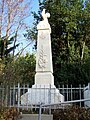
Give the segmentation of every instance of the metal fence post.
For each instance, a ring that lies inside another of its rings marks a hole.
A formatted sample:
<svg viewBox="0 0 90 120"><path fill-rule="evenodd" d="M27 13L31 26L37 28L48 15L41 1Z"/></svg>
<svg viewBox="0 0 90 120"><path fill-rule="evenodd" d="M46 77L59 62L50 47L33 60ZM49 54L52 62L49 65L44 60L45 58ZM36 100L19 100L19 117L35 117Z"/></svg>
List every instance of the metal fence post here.
<svg viewBox="0 0 90 120"><path fill-rule="evenodd" d="M6 88L6 93L5 98L6 100L5 105L7 108L8 102L8 85Z"/></svg>
<svg viewBox="0 0 90 120"><path fill-rule="evenodd" d="M4 104L4 100L5 90L4 85L2 85L2 107Z"/></svg>
<svg viewBox="0 0 90 120"><path fill-rule="evenodd" d="M39 108L39 113L38 120L41 120L41 115L42 107L42 103L40 103Z"/></svg>
<svg viewBox="0 0 90 120"><path fill-rule="evenodd" d="M18 82L18 110L19 112L20 102L20 84Z"/></svg>
<svg viewBox="0 0 90 120"><path fill-rule="evenodd" d="M49 94L48 99L49 97L49 102L47 103L51 104L51 83L50 85L49 92L48 96ZM49 106L49 114L51 114L51 106Z"/></svg>
<svg viewBox="0 0 90 120"><path fill-rule="evenodd" d="M71 98L70 98L72 102L73 91L72 90L72 84L71 86Z"/></svg>
<svg viewBox="0 0 90 120"><path fill-rule="evenodd" d="M81 99L81 84L79 84L79 91L80 101ZM80 103L80 108L81 106L81 101Z"/></svg>
<svg viewBox="0 0 90 120"><path fill-rule="evenodd" d="M13 96L12 95L13 101L13 106L15 106L15 83L12 88Z"/></svg>
<svg viewBox="0 0 90 120"><path fill-rule="evenodd" d="M69 97L68 92L68 84L67 87L66 91L67 97L67 102L69 100L68 95Z"/></svg>
<svg viewBox="0 0 90 120"><path fill-rule="evenodd" d="M90 90L90 83L88 83L88 90Z"/></svg>

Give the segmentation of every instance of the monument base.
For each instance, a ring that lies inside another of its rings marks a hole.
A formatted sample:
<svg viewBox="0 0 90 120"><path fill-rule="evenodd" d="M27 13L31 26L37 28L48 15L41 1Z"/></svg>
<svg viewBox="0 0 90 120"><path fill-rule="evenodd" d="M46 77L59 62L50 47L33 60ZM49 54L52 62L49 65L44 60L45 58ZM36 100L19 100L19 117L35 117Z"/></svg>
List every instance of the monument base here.
<svg viewBox="0 0 90 120"><path fill-rule="evenodd" d="M39 72L35 74L35 84L38 85L36 84L44 85L42 84L46 85L49 84L50 86L50 84L53 85L54 85L54 77L52 73L50 72Z"/></svg>
<svg viewBox="0 0 90 120"><path fill-rule="evenodd" d="M56 103L63 102L64 100L64 96L61 94L60 94L58 89L53 85L49 86L51 85L33 85L31 89L30 87L28 90L28 92L21 96L21 104L24 105L37 104L41 103L45 104Z"/></svg>

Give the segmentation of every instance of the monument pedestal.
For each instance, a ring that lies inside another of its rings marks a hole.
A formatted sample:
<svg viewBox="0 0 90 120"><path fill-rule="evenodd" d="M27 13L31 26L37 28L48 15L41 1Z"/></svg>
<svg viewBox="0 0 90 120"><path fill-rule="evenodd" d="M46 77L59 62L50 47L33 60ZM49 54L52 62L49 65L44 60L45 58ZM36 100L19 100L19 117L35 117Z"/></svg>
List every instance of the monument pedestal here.
<svg viewBox="0 0 90 120"><path fill-rule="evenodd" d="M33 104L33 105L41 103L45 104L56 103L63 102L64 100L64 96L61 94L60 94L58 89L53 85L48 85L50 84L45 85L41 85L37 84L39 85L33 85L32 88L29 88L27 93L23 94L25 95L21 97L21 104L25 105L29 104L27 105Z"/></svg>
<svg viewBox="0 0 90 120"><path fill-rule="evenodd" d="M50 84L53 85L54 85L54 78L52 73L50 72L42 72L44 73L40 72L38 73L36 73L35 78L35 83L36 85L39 84L43 85L41 84L45 85L49 84L50 86Z"/></svg>

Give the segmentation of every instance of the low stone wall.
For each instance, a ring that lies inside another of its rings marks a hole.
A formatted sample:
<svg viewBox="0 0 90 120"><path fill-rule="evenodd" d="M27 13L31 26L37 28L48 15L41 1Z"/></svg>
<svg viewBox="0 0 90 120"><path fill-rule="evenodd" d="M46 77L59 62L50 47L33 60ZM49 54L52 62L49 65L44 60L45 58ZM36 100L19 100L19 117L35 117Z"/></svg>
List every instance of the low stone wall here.
<svg viewBox="0 0 90 120"><path fill-rule="evenodd" d="M22 113L21 118L20 120L38 120L38 114L23 114ZM44 120L53 120L53 115L42 114L41 119Z"/></svg>

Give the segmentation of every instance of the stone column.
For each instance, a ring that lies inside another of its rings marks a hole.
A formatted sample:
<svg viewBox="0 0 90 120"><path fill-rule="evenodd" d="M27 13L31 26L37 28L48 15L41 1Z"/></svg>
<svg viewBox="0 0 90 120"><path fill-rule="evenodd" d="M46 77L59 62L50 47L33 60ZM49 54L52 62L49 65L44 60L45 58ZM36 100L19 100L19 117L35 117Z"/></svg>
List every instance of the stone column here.
<svg viewBox="0 0 90 120"><path fill-rule="evenodd" d="M35 80L35 84L46 85L54 85L53 69L52 61L52 57L51 44L51 40L50 33L51 35L51 30L50 26L48 22L48 18L47 20L46 17L47 16L43 17L44 20L40 22L37 26L38 33L37 40L37 48L36 63L36 71ZM49 13L47 14L43 14L45 15L49 15Z"/></svg>

